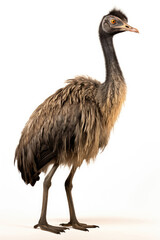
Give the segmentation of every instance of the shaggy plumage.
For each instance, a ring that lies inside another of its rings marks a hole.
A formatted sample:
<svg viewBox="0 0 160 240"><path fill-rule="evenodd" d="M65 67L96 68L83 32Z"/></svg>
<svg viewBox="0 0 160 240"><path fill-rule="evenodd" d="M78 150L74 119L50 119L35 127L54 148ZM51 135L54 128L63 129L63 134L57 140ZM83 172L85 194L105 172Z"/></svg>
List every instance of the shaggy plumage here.
<svg viewBox="0 0 160 240"><path fill-rule="evenodd" d="M74 165L80 166L84 158L88 164L90 159L94 159L98 153L99 149L103 149L107 144L111 130L118 115L122 104L125 98L126 89L124 84L120 87L116 88L115 85L109 85L107 100L105 104L97 97L101 87L101 83L88 77L81 76L67 81L67 86L59 90L44 101L33 113L23 129L20 141L16 151L15 157L18 161L18 168L22 175L23 180L28 184L34 185L39 178L38 176L41 171L45 171L49 164L58 162L60 164L69 166Z"/></svg>

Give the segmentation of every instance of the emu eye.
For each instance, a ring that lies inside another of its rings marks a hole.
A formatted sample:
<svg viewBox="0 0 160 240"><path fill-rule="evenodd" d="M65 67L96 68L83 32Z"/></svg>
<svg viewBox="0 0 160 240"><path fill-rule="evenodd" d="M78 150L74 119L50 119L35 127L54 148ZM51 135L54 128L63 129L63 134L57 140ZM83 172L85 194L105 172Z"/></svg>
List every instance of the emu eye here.
<svg viewBox="0 0 160 240"><path fill-rule="evenodd" d="M112 23L110 24L116 24L116 20L114 19L113 18L110 22Z"/></svg>

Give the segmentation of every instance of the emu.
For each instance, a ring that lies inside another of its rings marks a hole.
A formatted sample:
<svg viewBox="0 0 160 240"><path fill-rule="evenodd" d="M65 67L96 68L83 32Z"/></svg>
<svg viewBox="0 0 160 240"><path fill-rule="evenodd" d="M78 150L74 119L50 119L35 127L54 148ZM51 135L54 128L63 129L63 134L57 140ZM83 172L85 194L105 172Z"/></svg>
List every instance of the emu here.
<svg viewBox="0 0 160 240"><path fill-rule="evenodd" d="M72 188L72 180L78 166L79 168L84 160L88 163L95 158L100 149L104 149L108 143L111 130L121 110L122 105L125 100L126 94L126 86L124 78L116 56L113 44L113 35L126 31L134 32L138 33L138 30L127 24L128 20L124 13L119 10L114 9L102 18L99 28L99 35L100 41L104 55L106 71L106 77L103 83L84 76L79 76L73 79L67 80L68 85L58 90L44 101L31 115L22 132L20 140L15 153L15 161L17 161L17 166L25 183L33 186L39 179L40 172L46 172L49 165L53 166L45 178L43 186L43 198L41 214L38 224L33 227L38 227L43 230L59 234L67 229L71 226L76 229L86 231L90 228L94 228L99 226L81 223L77 220L71 192ZM70 173L65 182L65 188L69 205L70 221L59 226L55 226L49 225L46 219L48 194L48 191L51 185L51 180L55 172L60 165L72 167Z"/></svg>

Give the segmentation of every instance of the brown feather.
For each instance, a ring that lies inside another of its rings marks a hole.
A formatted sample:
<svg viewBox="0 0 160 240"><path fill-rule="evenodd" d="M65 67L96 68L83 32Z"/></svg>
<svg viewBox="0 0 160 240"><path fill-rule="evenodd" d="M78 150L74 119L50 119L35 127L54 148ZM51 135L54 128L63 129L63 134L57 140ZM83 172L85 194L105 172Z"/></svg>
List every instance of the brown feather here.
<svg viewBox="0 0 160 240"><path fill-rule="evenodd" d="M125 84L118 85L114 84L109 85L108 94L105 104L101 102L101 98L97 98L101 83L88 77L81 76L67 81L67 85L48 98L34 111L23 129L19 144L16 150L15 159L17 159L18 167L22 174L22 177L26 183L32 183L32 186L38 178L39 173L46 170L49 164L57 162L62 165L73 165L80 166L84 159L88 163L95 158L99 150L104 148L107 145L111 130L119 114L122 104L125 99L126 89Z"/></svg>

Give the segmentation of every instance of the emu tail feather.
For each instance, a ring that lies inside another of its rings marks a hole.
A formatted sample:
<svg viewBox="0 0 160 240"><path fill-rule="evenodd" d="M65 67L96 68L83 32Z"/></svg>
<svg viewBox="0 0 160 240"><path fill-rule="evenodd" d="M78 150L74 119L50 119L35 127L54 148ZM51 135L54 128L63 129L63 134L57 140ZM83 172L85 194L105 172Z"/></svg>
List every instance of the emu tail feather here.
<svg viewBox="0 0 160 240"><path fill-rule="evenodd" d="M21 176L25 183L27 184L31 184L32 186L40 179L39 176L40 173L37 168L34 155L31 148L27 146L28 147L21 147L19 144L16 150L14 162L18 161L17 162L17 165L18 169L21 173Z"/></svg>

